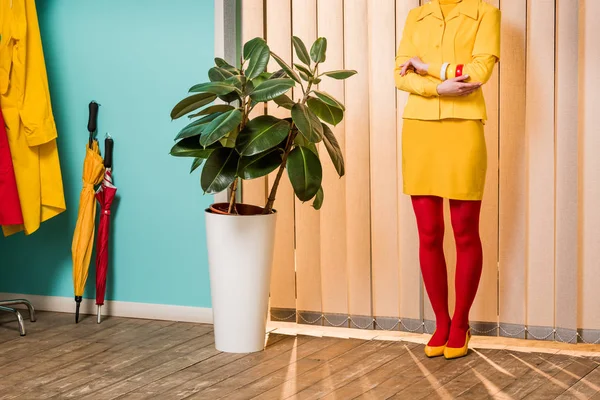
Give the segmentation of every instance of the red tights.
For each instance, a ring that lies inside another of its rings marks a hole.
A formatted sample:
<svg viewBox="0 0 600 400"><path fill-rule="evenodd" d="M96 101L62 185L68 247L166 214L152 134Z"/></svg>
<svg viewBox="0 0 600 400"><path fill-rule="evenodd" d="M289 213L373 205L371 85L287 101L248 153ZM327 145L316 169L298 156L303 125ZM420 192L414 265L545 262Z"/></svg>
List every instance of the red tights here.
<svg viewBox="0 0 600 400"><path fill-rule="evenodd" d="M454 315L451 320L448 309L448 294L447 271L443 248L444 227L443 204L443 198L431 196L413 196L412 201L417 221L420 243L419 254L423 279L436 319L436 331L429 343L430 346L441 346L447 343L448 347L459 348L464 346L466 334L469 326L469 312L475 298L482 271L482 248L479 232L479 220L481 201L450 200L451 220L456 243L457 259L455 282L456 302Z"/></svg>

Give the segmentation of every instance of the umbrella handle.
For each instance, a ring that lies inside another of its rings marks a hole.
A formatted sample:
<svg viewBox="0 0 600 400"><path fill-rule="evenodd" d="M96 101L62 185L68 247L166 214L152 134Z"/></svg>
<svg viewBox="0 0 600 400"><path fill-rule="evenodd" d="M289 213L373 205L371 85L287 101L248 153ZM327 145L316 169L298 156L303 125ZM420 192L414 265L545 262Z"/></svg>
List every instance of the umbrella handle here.
<svg viewBox="0 0 600 400"><path fill-rule="evenodd" d="M114 142L112 138L108 137L105 140L105 147L104 164L105 168L112 168L113 156L113 152Z"/></svg>
<svg viewBox="0 0 600 400"><path fill-rule="evenodd" d="M90 149L92 146L94 134L97 130L97 119L99 104L94 101L89 103L89 117L88 122L89 144Z"/></svg>
<svg viewBox="0 0 600 400"><path fill-rule="evenodd" d="M75 296L76 306L76 316L75 314L76 323L80 322L79 321L80 310L80 306L82 301L82 296Z"/></svg>

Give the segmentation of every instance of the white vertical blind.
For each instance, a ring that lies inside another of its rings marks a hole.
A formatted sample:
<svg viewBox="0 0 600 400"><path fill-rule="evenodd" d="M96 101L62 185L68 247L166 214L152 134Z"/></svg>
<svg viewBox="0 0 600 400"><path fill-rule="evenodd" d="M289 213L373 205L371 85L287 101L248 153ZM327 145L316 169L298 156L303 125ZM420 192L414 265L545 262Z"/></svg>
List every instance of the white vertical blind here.
<svg viewBox="0 0 600 400"><path fill-rule="evenodd" d="M598 340L598 330L600 330L600 302L597 297L600 284L600 159L597 152L600 147L600 78L600 47L597 42L600 35L600 2L593 0L580 0L579 5L579 86L579 112L580 124L579 128L580 148L580 202L579 218L580 234L580 252L579 287L578 328L582 329L581 335L588 341Z"/></svg>
<svg viewBox="0 0 600 400"><path fill-rule="evenodd" d="M277 214L276 238L270 297L270 305L272 309L279 309L284 312L274 314L287 321L296 307L295 286L296 288L294 241L294 232L295 200L293 190L289 180L284 176L280 183L275 204ZM266 38L272 51L279 55L286 63L291 64L292 58L292 47L290 39L292 31L291 22L291 0L266 0ZM288 117L286 110L271 104L268 108L270 114L280 118ZM272 187L277 171L268 176L268 189ZM269 68L270 72L279 69L278 64L271 58Z"/></svg>
<svg viewBox="0 0 600 400"><path fill-rule="evenodd" d="M555 202L554 99L554 0L528 2L527 19L526 126L528 162L527 168L528 188L527 195L527 280L527 323L531 328L530 334L539 338L551 335L554 324L554 306L548 299L554 298L554 286Z"/></svg>
<svg viewBox="0 0 600 400"><path fill-rule="evenodd" d="M312 202L303 203L296 199L296 216L295 220L296 244L297 307L300 313L298 322L322 324L321 316L322 312L321 259L321 245L320 212L312 209ZM317 0L292 0L292 20L293 34L301 39L310 51L310 45L317 39ZM301 98L300 92L296 92L295 99ZM301 60L293 59L297 63L301 63Z"/></svg>

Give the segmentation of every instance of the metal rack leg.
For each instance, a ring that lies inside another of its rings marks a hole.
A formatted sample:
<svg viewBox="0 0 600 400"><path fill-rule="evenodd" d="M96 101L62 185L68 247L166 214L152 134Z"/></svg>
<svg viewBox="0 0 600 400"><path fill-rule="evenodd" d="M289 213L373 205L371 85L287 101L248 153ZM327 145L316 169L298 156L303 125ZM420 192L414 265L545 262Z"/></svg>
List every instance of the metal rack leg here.
<svg viewBox="0 0 600 400"><path fill-rule="evenodd" d="M13 308L2 306L0 304L0 311L10 312L14 314L16 314L15 315L17 319L19 328L19 332L21 336L25 336L26 334L25 326L24 325L24 321L19 311Z"/></svg>
<svg viewBox="0 0 600 400"><path fill-rule="evenodd" d="M18 304L24 305L28 308L30 319L31 322L35 322L36 320L35 310L32 304L28 300L24 299L14 299L10 300L0 300L0 306L5 306L20 305Z"/></svg>

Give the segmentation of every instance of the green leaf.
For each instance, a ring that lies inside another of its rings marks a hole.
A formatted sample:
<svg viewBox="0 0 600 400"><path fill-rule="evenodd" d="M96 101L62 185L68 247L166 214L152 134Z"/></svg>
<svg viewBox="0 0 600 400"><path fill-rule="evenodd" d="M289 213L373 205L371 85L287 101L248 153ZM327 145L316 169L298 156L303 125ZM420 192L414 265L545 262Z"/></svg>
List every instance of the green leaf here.
<svg viewBox="0 0 600 400"><path fill-rule="evenodd" d="M232 85L237 89L240 94L242 90L242 89L248 79L244 76L240 75L235 75L226 79L226 80L222 82L226 84Z"/></svg>
<svg viewBox="0 0 600 400"><path fill-rule="evenodd" d="M287 92L290 88L294 87L295 83L292 79L279 78L277 79L271 79L264 82L256 87L254 91L250 95L251 99L257 102L265 102L273 99Z"/></svg>
<svg viewBox="0 0 600 400"><path fill-rule="evenodd" d="M169 154L176 157L185 157L204 158L202 159L208 158L215 148L204 148L199 142L198 137L189 137L180 141L173 146Z"/></svg>
<svg viewBox="0 0 600 400"><path fill-rule="evenodd" d="M172 119L176 119L210 103L216 99L216 95L209 93L200 93L188 97L179 102L173 109L170 115Z"/></svg>
<svg viewBox="0 0 600 400"><path fill-rule="evenodd" d="M232 110L234 107L228 104L219 104L211 106L210 106L203 109L197 113L188 116L189 118L193 118L204 115L207 115L215 113L220 113Z"/></svg>
<svg viewBox="0 0 600 400"><path fill-rule="evenodd" d="M255 38L250 40L244 44L243 49L243 57L245 60L249 60L254 52L259 51L266 46L266 42L263 38L259 37L255 37Z"/></svg>
<svg viewBox="0 0 600 400"><path fill-rule="evenodd" d="M344 111L345 111L345 106L331 95L325 92L316 90L312 90L317 96L319 98L324 102L334 107L336 107Z"/></svg>
<svg viewBox="0 0 600 400"><path fill-rule="evenodd" d="M345 172L345 167L343 155L342 151L336 138L329 126L322 124L324 134L323 141L331 159L337 172L340 177L344 176Z"/></svg>
<svg viewBox="0 0 600 400"><path fill-rule="evenodd" d="M232 92L226 95L222 95L218 96L218 98L226 103L232 103L236 101L241 101L240 95L236 92Z"/></svg>
<svg viewBox="0 0 600 400"><path fill-rule="evenodd" d="M225 69L217 67L214 67L209 70L208 75L210 81L213 82L223 81L235 75L231 72Z"/></svg>
<svg viewBox="0 0 600 400"><path fill-rule="evenodd" d="M280 69L273 73L269 79L285 78L289 77L283 69Z"/></svg>
<svg viewBox="0 0 600 400"><path fill-rule="evenodd" d="M313 77L313 73L307 68L300 64L294 64L295 67L300 71L300 75L307 81L311 78ZM304 73L304 77L303 75Z"/></svg>
<svg viewBox="0 0 600 400"><path fill-rule="evenodd" d="M200 138L200 143L205 146L208 146L218 141L230 132L234 130L242 121L242 114L239 110L235 109L222 114L216 118L206 126L203 130L202 136Z"/></svg>
<svg viewBox="0 0 600 400"><path fill-rule="evenodd" d="M234 85L223 82L210 82L206 83L203 83L195 85L188 91L193 92L203 92L212 93L218 95L225 95L230 93L236 91L236 87Z"/></svg>
<svg viewBox="0 0 600 400"><path fill-rule="evenodd" d="M310 57L306 47L302 40L299 37L293 36L292 41L297 56L301 61L307 65L310 65Z"/></svg>
<svg viewBox="0 0 600 400"><path fill-rule="evenodd" d="M223 147L234 148L235 148L235 144L237 140L237 138L239 134L239 126L234 129L234 130L230 132L221 139L220 138L219 142Z"/></svg>
<svg viewBox="0 0 600 400"><path fill-rule="evenodd" d="M304 81L308 82L310 81L310 77L306 75L303 71L300 71L299 74Z"/></svg>
<svg viewBox="0 0 600 400"><path fill-rule="evenodd" d="M282 59L278 56L275 53L271 52L271 55L275 60L281 67L289 77L299 83L300 83L300 79L296 72Z"/></svg>
<svg viewBox="0 0 600 400"><path fill-rule="evenodd" d="M310 150L304 147L300 146L295 148L289 155L287 161L287 169L289 178L297 197L302 201L308 201L316 195L322 183L322 167L319 158Z"/></svg>
<svg viewBox="0 0 600 400"><path fill-rule="evenodd" d="M331 124L336 125L343 119L343 111L336 107L330 105L317 98L309 97L307 100L307 104L310 109L322 120Z"/></svg>
<svg viewBox="0 0 600 400"><path fill-rule="evenodd" d="M358 72L354 70L334 70L332 71L325 72L322 74L335 79L342 80L346 79L356 74Z"/></svg>
<svg viewBox="0 0 600 400"><path fill-rule="evenodd" d="M319 157L318 148L317 150L316 144L308 141L301 135L296 135L294 142L296 145L301 146L307 148L313 152L317 157Z"/></svg>
<svg viewBox="0 0 600 400"><path fill-rule="evenodd" d="M196 170L197 168L201 166L205 159L203 158L195 158L193 161L190 171L190 174Z"/></svg>
<svg viewBox="0 0 600 400"><path fill-rule="evenodd" d="M270 57L270 50L263 38L255 38L245 44L244 49L244 59L249 60L245 75L250 79L253 79L265 71L267 65Z"/></svg>
<svg viewBox="0 0 600 400"><path fill-rule="evenodd" d="M259 85L269 79L273 74L268 72L264 72L252 80L250 81L253 85L253 87L255 87Z"/></svg>
<svg viewBox="0 0 600 400"><path fill-rule="evenodd" d="M310 53L312 60L316 63L321 63L325 62L326 58L327 40L323 37L319 37L313 44L311 48L311 53Z"/></svg>
<svg viewBox="0 0 600 400"><path fill-rule="evenodd" d="M317 143L322 139L323 133L323 129L320 121L318 118L309 108L302 104L296 103L292 108L291 113L293 121L302 135L310 142Z"/></svg>
<svg viewBox="0 0 600 400"><path fill-rule="evenodd" d="M236 148L239 153L243 156L252 156L270 149L276 146L284 140L288 135L290 130L290 126L289 122L268 115L264 115L256 118L248 122L246 126L239 136L237 141Z"/></svg>
<svg viewBox="0 0 600 400"><path fill-rule="evenodd" d="M241 157L238 166L238 175L247 180L266 176L278 168L282 162L282 152L280 148L275 148L251 157Z"/></svg>
<svg viewBox="0 0 600 400"><path fill-rule="evenodd" d="M252 92L254 92L255 87L253 81L249 81L246 86L244 93L245 96L249 96ZM252 107L254 106L253 104Z"/></svg>
<svg viewBox="0 0 600 400"><path fill-rule="evenodd" d="M211 122L222 113L213 113L192 122L182 129L178 134L174 140L177 140L189 137L196 136L200 135L207 124Z"/></svg>
<svg viewBox="0 0 600 400"><path fill-rule="evenodd" d="M276 104L281 107L291 110L293 106L295 103L292 99L285 94L283 94L273 99Z"/></svg>
<svg viewBox="0 0 600 400"><path fill-rule="evenodd" d="M222 68L234 74L239 74L239 70L233 66L223 59L219 57L215 58L215 65L220 68Z"/></svg>
<svg viewBox="0 0 600 400"><path fill-rule="evenodd" d="M313 209L314 207L316 211L317 210L321 209L324 199L324 192L322 187L320 187L314 199L313 204Z"/></svg>
<svg viewBox="0 0 600 400"><path fill-rule="evenodd" d="M220 148L213 151L206 161L202 171L201 180L201 186L205 193L212 194L221 192L229 187L235 181L237 174L237 168L239 156L235 149L227 148Z"/></svg>

